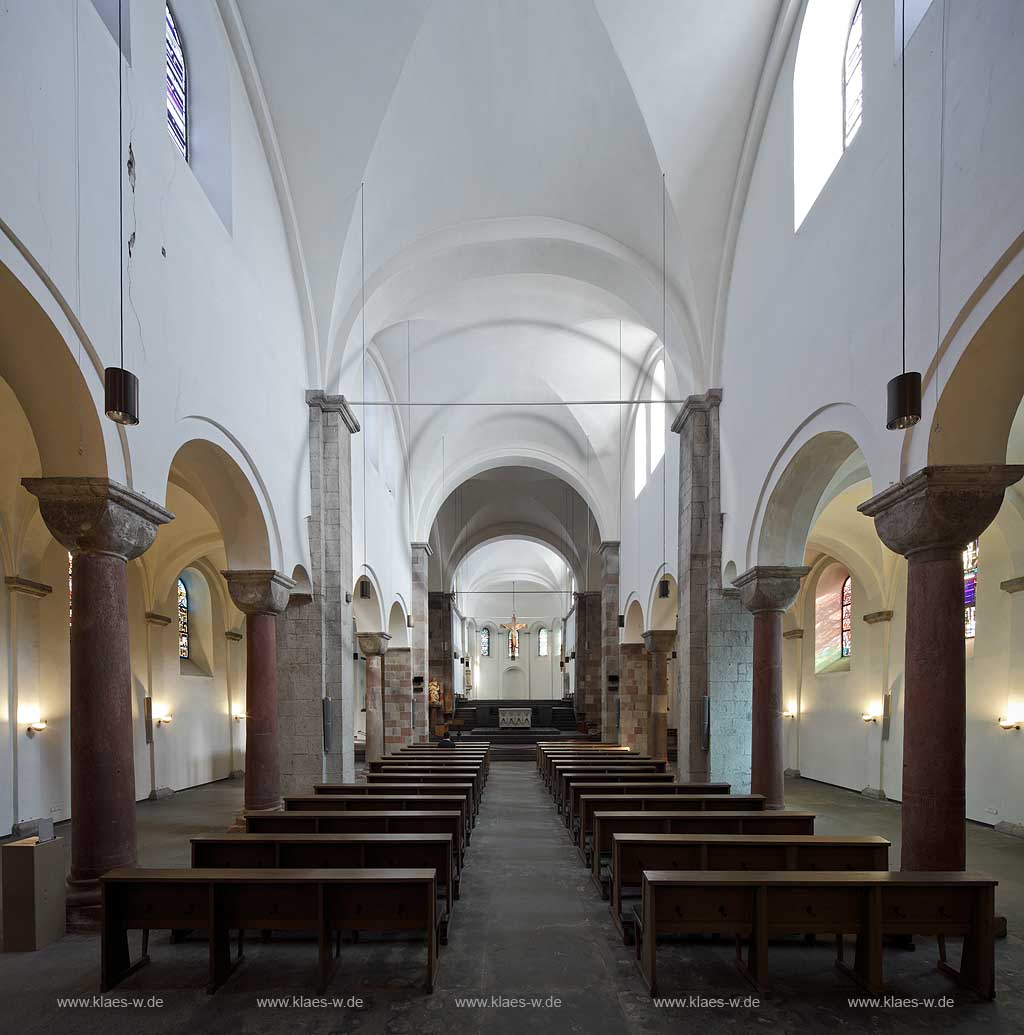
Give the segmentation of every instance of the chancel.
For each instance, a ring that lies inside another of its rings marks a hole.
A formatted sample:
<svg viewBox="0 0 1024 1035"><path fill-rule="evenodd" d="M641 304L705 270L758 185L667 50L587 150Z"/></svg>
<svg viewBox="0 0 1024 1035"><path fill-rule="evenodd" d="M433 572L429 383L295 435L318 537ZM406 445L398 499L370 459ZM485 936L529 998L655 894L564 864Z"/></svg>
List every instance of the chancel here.
<svg viewBox="0 0 1024 1035"><path fill-rule="evenodd" d="M0 922L0 1028L87 1032L271 1030L650 1032L767 1028L857 1032L1024 1030L1024 649L1024 0L9 0L0 6Z"/></svg>

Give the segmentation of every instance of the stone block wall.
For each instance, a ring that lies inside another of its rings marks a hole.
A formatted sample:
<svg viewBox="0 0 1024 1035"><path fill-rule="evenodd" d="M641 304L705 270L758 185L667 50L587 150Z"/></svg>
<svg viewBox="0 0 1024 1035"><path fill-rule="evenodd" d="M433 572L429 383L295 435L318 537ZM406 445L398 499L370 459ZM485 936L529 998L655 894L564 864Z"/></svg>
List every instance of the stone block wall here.
<svg viewBox="0 0 1024 1035"><path fill-rule="evenodd" d="M621 644L619 648L619 672L620 678L619 701L619 738L621 743L642 754L648 754L648 732L650 711L648 659L648 652L643 644Z"/></svg>
<svg viewBox="0 0 1024 1035"><path fill-rule="evenodd" d="M427 683L429 679L428 646L429 623L428 612L428 594L429 560L432 550L428 543L411 543L411 564L412 572L410 610L414 623L411 633L411 674L422 677L421 691L413 694L413 740L419 743L429 740L429 715Z"/></svg>
<svg viewBox="0 0 1024 1035"><path fill-rule="evenodd" d="M709 637L710 675L710 780L730 782L734 793L749 793L751 757L753 616L742 606L738 590L727 589L713 593Z"/></svg>
<svg viewBox="0 0 1024 1035"><path fill-rule="evenodd" d="M413 740L413 707L411 653L410 647L389 647L384 659L383 693L384 753L388 754L411 744Z"/></svg>
<svg viewBox="0 0 1024 1035"><path fill-rule="evenodd" d="M601 723L601 644L600 621L600 593L595 591L576 593L576 656L575 663L576 710L579 718L592 722Z"/></svg>
<svg viewBox="0 0 1024 1035"><path fill-rule="evenodd" d="M617 742L619 733L618 696L608 690L610 682L618 675L619 655L619 632L618 621L619 599L619 543L610 541L601 543L601 592L600 611L601 633L601 733L603 740L610 743Z"/></svg>

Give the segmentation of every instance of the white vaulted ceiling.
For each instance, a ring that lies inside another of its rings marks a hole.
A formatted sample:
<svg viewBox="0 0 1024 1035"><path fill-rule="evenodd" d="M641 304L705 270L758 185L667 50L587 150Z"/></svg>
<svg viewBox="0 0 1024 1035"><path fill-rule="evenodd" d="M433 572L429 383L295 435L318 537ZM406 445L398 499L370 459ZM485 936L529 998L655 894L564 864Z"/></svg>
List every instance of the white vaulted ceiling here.
<svg viewBox="0 0 1024 1035"><path fill-rule="evenodd" d="M465 477L505 462L534 466L565 478L587 495L605 537L614 538L621 440L617 407L524 406L528 403L634 396L648 372L662 332L662 169L668 186L666 316L669 396L678 397L709 387L717 296L729 261L728 228L750 113L783 0L301 0L219 0L270 150L292 240L296 277L313 334L309 367L327 388L359 399L363 332L383 365L395 399L438 404L401 413L412 448L417 534L424 538L455 471ZM365 180L365 304L362 308L363 245L358 191ZM504 408L449 408L454 401L503 401ZM441 434L449 465L442 471Z"/></svg>

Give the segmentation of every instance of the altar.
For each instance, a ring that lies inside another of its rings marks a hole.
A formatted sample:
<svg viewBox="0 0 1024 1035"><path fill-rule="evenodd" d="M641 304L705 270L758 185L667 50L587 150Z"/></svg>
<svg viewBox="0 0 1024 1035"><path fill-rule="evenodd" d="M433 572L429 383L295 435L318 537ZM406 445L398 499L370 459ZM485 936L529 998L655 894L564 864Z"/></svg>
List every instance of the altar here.
<svg viewBox="0 0 1024 1035"><path fill-rule="evenodd" d="M532 724L531 718L532 709L528 707L499 707L499 728L530 728Z"/></svg>

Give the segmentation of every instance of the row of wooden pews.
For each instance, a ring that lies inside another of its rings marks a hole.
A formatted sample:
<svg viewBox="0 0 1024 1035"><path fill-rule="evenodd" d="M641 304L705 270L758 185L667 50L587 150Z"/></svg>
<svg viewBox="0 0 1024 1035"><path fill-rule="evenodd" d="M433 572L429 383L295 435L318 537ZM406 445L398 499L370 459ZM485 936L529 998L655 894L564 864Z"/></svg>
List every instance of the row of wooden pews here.
<svg viewBox="0 0 1024 1035"><path fill-rule="evenodd" d="M883 941L894 936L928 935L937 937L939 969L982 998L994 998L994 879L978 874L890 872L888 840L880 837L815 835L813 812L767 808L761 795L732 795L728 784L678 783L664 761L643 757L617 744L560 741L537 744L536 766L601 897L609 899L612 921L626 944L634 943L639 970L651 995L658 994L657 947L659 938L672 935L726 935L735 938L737 966L761 991L767 990L769 941L796 934L812 943L817 935L834 939L837 967L870 992L883 990ZM946 938L964 939L959 970L947 961ZM852 965L845 960L845 939L852 934L856 940Z"/></svg>
<svg viewBox="0 0 1024 1035"><path fill-rule="evenodd" d="M208 993L217 991L243 959L246 932L257 932L267 942L274 931L314 933L318 946L316 986L323 991L332 979L345 932L355 941L362 933L403 932L422 935L426 944L426 988L433 991L441 946L447 945L468 847L489 771L489 743L481 742L446 750L432 745L415 745L371 764L365 783L315 785L309 795L288 796L282 810L243 813L244 831L192 837L190 869L123 868L109 872L102 877L103 907L100 990L107 991L149 961L150 931L168 929L173 943L183 941L192 931L205 932L209 944ZM128 931L142 930L142 951L136 962L130 959Z"/></svg>

